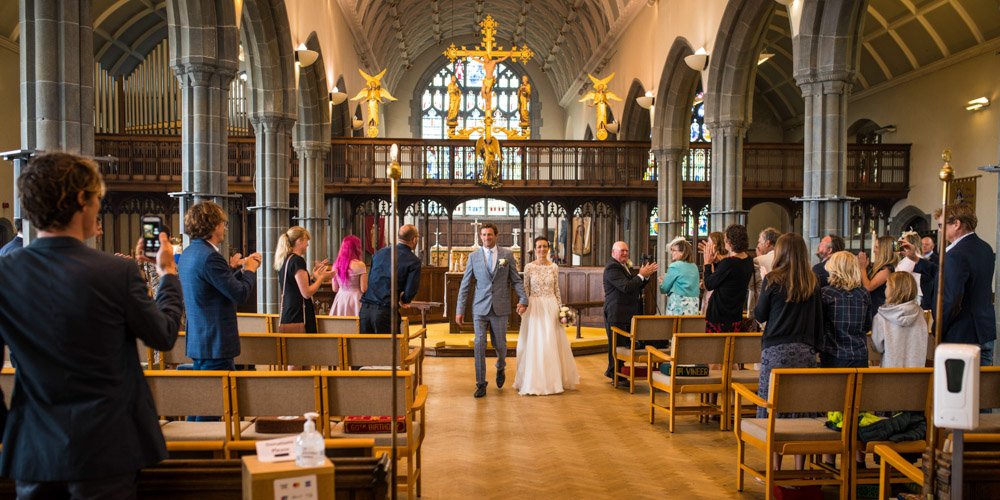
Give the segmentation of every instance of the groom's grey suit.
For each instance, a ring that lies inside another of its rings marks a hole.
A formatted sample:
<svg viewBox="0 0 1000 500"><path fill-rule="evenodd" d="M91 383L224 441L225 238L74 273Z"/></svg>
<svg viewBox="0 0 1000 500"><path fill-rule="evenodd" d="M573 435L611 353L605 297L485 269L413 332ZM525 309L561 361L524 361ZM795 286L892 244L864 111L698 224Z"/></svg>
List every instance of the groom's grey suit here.
<svg viewBox="0 0 1000 500"><path fill-rule="evenodd" d="M506 333L508 320L511 310L510 290L512 287L519 298L519 303L527 306L528 300L512 252L508 249L494 246L493 265L492 270L488 264L486 252L483 248L478 249L469 256L456 303L456 315L464 312L470 286L474 277L476 284L472 307L473 323L475 332L474 343L475 365L477 387L485 387L486 329L490 330L492 342L497 355L496 371L503 374L506 364Z"/></svg>

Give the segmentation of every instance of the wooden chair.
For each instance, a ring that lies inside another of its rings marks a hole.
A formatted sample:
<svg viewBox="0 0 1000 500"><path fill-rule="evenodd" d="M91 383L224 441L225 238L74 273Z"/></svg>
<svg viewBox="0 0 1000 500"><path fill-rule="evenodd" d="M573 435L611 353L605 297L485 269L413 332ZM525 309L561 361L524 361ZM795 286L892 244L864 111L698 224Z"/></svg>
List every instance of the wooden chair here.
<svg viewBox="0 0 1000 500"><path fill-rule="evenodd" d="M257 432L254 423L256 417L300 416L309 411L321 413L322 407L320 371L277 371L273 372L235 371L228 372L232 394L232 422L240 428L233 428L232 437L226 444L226 450L231 454L254 450L256 441L270 439L282 436L281 434L265 434ZM326 423L321 420L316 423L317 431L322 433ZM286 435L301 433L301 428L295 432Z"/></svg>
<svg viewBox="0 0 1000 500"><path fill-rule="evenodd" d="M980 368L980 410L1000 408L1000 366L985 366ZM980 413L979 418L979 427L973 431L965 431L965 441L986 441L985 434L1000 434L1000 413Z"/></svg>
<svg viewBox="0 0 1000 500"><path fill-rule="evenodd" d="M762 333L733 333L726 336L731 340L728 351L728 358L725 363L724 370L726 376L725 385L727 389L725 397L724 407L726 411L725 418L727 429L731 428L732 411L744 411L756 413L756 405L748 405L744 408L735 407L730 404L735 400L732 388L732 383L739 383L754 391L758 390L760 371L743 365L759 364L761 360L762 344Z"/></svg>
<svg viewBox="0 0 1000 500"><path fill-rule="evenodd" d="M933 368L890 369L875 368L857 369L853 409L849 422L858 422L860 412L894 412L907 411L924 413L925 417L933 418L932 402L933 398ZM900 454L907 453L923 453L927 446L926 439L899 442L881 441L859 442L856 430L852 435L852 448L867 455L873 453L875 445L883 445ZM868 484L876 484L880 478L871 470L859 470L853 456L843 457L842 468L846 465L850 468L851 485Z"/></svg>
<svg viewBox="0 0 1000 500"><path fill-rule="evenodd" d="M907 481L920 485L924 485L924 474L922 469L914 465L904 458L896 451L892 447L885 444L876 444L873 449L874 453L880 457L879 478L879 499L885 499L889 498L892 483L901 481L892 481L892 471L899 471Z"/></svg>
<svg viewBox="0 0 1000 500"><path fill-rule="evenodd" d="M648 360L647 381L650 387L649 414L650 424L655 422L655 409L659 408L667 411L669 432L673 432L676 413L693 413L701 415L720 415L720 429L724 429L723 406L702 402L692 406L678 406L676 399L678 394L715 394L720 403L724 402L724 375L722 370L712 370L707 377L677 376L676 367L680 365L705 364L722 365L727 355L728 340L726 336L715 334L694 333L690 334L675 334L670 356L655 347L647 346ZM667 407L656 403L656 390L660 390L669 394ZM658 365L665 362L671 363L670 375L664 374L657 369Z"/></svg>
<svg viewBox="0 0 1000 500"><path fill-rule="evenodd" d="M360 416L386 416L392 414L391 398L393 383L390 371L323 371L324 406L323 414L329 423L326 436L331 440L343 439L352 436L362 436L375 439L376 451L391 452L391 432L372 434L349 434L344 432L344 422L334 423L329 420L333 417ZM397 414L405 421L405 432L397 432L397 458L406 458L405 474L397 462L392 469L404 480L408 499L421 496L421 449L425 434L425 403L427 395L426 385L413 388L414 382L412 372L400 370L397 374Z"/></svg>
<svg viewBox="0 0 1000 500"><path fill-rule="evenodd" d="M647 354L640 344L653 341L669 341L674 336L676 316L662 316L638 315L633 317L631 325L631 332L626 332L616 327L612 327L615 358L616 365L613 376L613 383L617 387L619 377L627 377L629 381L629 390L630 394L634 393L636 365L648 363L648 358ZM629 347L617 346L617 337L623 337L629 340ZM629 374L623 372L625 366L629 366ZM619 363L622 367L618 368Z"/></svg>
<svg viewBox="0 0 1000 500"><path fill-rule="evenodd" d="M676 333L701 333L706 331L705 316L701 315L695 316L676 316Z"/></svg>
<svg viewBox="0 0 1000 500"><path fill-rule="evenodd" d="M0 389L3 393L3 402L6 408L10 409L12 395L15 385L15 369L5 367L0 370Z"/></svg>
<svg viewBox="0 0 1000 500"><path fill-rule="evenodd" d="M288 365L339 368L343 367L343 334L277 334L283 343L284 363Z"/></svg>
<svg viewBox="0 0 1000 500"><path fill-rule="evenodd" d="M359 318L356 316L334 316L316 315L317 333L355 334L360 332Z"/></svg>
<svg viewBox="0 0 1000 500"><path fill-rule="evenodd" d="M236 365L266 365L274 369L278 366L284 366L285 364L283 360L281 342L274 334L268 333L240 333L240 355L233 360Z"/></svg>
<svg viewBox="0 0 1000 500"><path fill-rule="evenodd" d="M138 359L141 366L145 369L151 369L153 364L153 349L146 346L143 341L137 338L136 343ZM5 362L7 356L5 348Z"/></svg>
<svg viewBox="0 0 1000 500"><path fill-rule="evenodd" d="M846 415L851 414L856 369L774 369L771 373L768 401L761 399L755 391L742 384L734 383L737 408L743 398L769 411L767 418L742 418L741 412L736 412L734 429L737 439L737 491L743 491L745 473L764 480L765 499L771 500L774 485L787 485L791 486L833 484L838 485L841 499L848 499L850 473L845 469L774 470L774 454L791 455L832 454L841 455L843 460L852 460L851 447L855 428L847 418L840 433L833 432L825 426L825 418L777 418L779 413L805 413L839 411ZM745 463L746 444L758 449L765 454L765 469L760 472Z"/></svg>
<svg viewBox="0 0 1000 500"><path fill-rule="evenodd" d="M237 325L239 333L271 333L277 331L271 327L270 315L272 315L252 313L237 313Z"/></svg>
<svg viewBox="0 0 1000 500"><path fill-rule="evenodd" d="M146 370L145 376L158 412L162 417L213 416L221 417L219 422L197 422L181 420L166 421L160 426L169 452L207 452L214 456L221 455L228 459L226 444L231 438L232 431L229 382L228 371L156 370Z"/></svg>
<svg viewBox="0 0 1000 500"><path fill-rule="evenodd" d="M154 351L159 353L159 361L152 366L152 368L161 370L169 368L173 368L181 364L188 364L193 363L193 359L186 355L186 336L185 332L180 332L174 345L169 351Z"/></svg>

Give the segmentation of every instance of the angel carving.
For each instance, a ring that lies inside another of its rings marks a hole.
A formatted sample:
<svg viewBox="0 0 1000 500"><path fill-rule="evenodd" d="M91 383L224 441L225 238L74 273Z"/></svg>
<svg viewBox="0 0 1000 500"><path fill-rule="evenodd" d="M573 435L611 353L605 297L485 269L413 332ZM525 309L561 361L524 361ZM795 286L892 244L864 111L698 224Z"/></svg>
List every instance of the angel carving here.
<svg viewBox="0 0 1000 500"><path fill-rule="evenodd" d="M593 89L578 101L583 102L591 100L596 109L596 122L597 130L596 137L600 140L604 140L608 137L607 124L607 110L610 100L621 101L620 97L608 90L608 84L616 74L612 73L611 75L603 79L599 79L590 74L587 74L593 83Z"/></svg>
<svg viewBox="0 0 1000 500"><path fill-rule="evenodd" d="M499 171L502 160L502 154L499 141L496 137L491 135L487 138L485 135L479 137L476 143L475 150L477 156L483 159L483 169L478 183L495 189L501 187Z"/></svg>
<svg viewBox="0 0 1000 500"><path fill-rule="evenodd" d="M386 89L382 88L380 80L385 74L388 69L385 69L373 77L359 68L359 72L366 80L366 87L350 100L355 101L361 100L366 101L368 109L367 136L373 138L378 136L379 114L379 105L382 100L394 101L396 100Z"/></svg>

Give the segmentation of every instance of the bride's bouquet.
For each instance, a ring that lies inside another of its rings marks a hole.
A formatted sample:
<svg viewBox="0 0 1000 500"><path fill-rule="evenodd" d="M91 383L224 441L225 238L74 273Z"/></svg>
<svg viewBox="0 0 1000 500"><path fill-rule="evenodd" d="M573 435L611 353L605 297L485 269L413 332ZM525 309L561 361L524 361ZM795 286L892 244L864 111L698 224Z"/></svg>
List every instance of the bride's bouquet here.
<svg viewBox="0 0 1000 500"><path fill-rule="evenodd" d="M566 306L561 306L559 312L559 320L562 325L567 326L575 326L577 319L577 315L576 311Z"/></svg>

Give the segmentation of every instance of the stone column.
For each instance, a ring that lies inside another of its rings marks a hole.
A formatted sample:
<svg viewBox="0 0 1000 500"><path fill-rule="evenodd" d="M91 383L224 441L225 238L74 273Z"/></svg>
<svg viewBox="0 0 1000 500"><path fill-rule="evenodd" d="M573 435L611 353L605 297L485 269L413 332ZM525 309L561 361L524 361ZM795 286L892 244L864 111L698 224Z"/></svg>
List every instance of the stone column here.
<svg viewBox="0 0 1000 500"><path fill-rule="evenodd" d="M682 197L682 185L681 164L687 150L680 148L665 148L654 151L658 171L657 180L658 232L655 258L660 265L657 274L659 279L663 277L669 264L667 254L667 243L679 235L683 224L681 217ZM666 311L666 295L657 295L662 311Z"/></svg>
<svg viewBox="0 0 1000 500"><path fill-rule="evenodd" d="M179 199L180 232L184 233L184 215L191 205L204 201L212 201L221 204L228 214L228 102L229 86L236 72L236 66L220 60L218 64L190 62L187 57L171 65L179 81L181 116L181 142L182 194ZM219 251L226 257L229 253L231 232L227 232L227 237ZM185 234L184 246L190 242Z"/></svg>
<svg viewBox="0 0 1000 500"><path fill-rule="evenodd" d="M641 232L646 226L647 222L642 215L641 204L639 201L632 200L626 201L622 204L623 233L622 238L629 247L632 261L637 265L640 263L639 258L643 251L641 236Z"/></svg>
<svg viewBox="0 0 1000 500"><path fill-rule="evenodd" d="M291 130L295 120L276 114L263 114L251 116L256 138L256 174L255 179L256 205L256 221L257 251L261 253L263 263L257 274L257 312L262 313L278 313L278 283L274 257L278 239L289 227L291 222L289 200L290 150Z"/></svg>
<svg viewBox="0 0 1000 500"><path fill-rule="evenodd" d="M707 125L712 134L711 181L710 231L724 231L727 226L734 223L745 224L747 212L743 209L743 143L748 124L742 121L725 121Z"/></svg>
<svg viewBox="0 0 1000 500"><path fill-rule="evenodd" d="M310 264L316 261L330 258L332 263L336 255L331 253L330 248L335 253L340 248L328 246L327 228L330 219L325 215L323 166L325 157L330 148L329 143L321 143L301 142L294 145L299 161L299 197L298 218L299 224L306 228L312 236L306 259Z"/></svg>
<svg viewBox="0 0 1000 500"><path fill-rule="evenodd" d="M60 0L20 0L19 16L21 148L26 150L63 151L89 156L94 153L94 62L91 0L64 2ZM23 233L26 246L35 234L25 218ZM20 208L15 186L14 213L19 214Z"/></svg>
<svg viewBox="0 0 1000 500"><path fill-rule="evenodd" d="M348 202L342 198L336 197L326 198L326 203L329 227L328 234L328 254L332 263L338 255L342 240L349 234L354 234L352 228L347 222L351 212Z"/></svg>
<svg viewBox="0 0 1000 500"><path fill-rule="evenodd" d="M804 138L803 234L810 249L816 248L824 235L834 233L842 236L848 234L848 227L850 199L846 197L847 174L847 103L851 88L850 79L844 74L830 79L818 80L808 77L798 79L805 103Z"/></svg>

